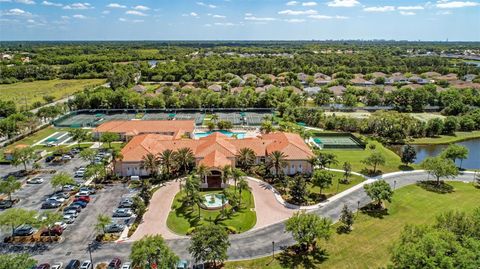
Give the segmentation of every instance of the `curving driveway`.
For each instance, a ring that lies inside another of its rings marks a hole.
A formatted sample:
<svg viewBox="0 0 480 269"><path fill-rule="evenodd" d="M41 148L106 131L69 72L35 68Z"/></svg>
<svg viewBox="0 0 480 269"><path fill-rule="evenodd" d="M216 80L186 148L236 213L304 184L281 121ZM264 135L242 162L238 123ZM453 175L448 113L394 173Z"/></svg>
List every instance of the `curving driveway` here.
<svg viewBox="0 0 480 269"><path fill-rule="evenodd" d="M284 232L284 222L279 222L274 224L263 227L259 227L241 234L230 236L230 240L231 246L228 251L229 260L233 260L250 259L270 255L272 250L272 242L275 241L275 251L280 250L281 247L293 244L294 242L290 234ZM415 183L420 180L425 180L429 177L427 173L423 171L411 171L409 172L398 172L384 175L364 182L331 198L319 206L309 211L322 216L330 218L337 221L344 204L348 205L351 209L356 210L358 205L363 206L371 202L363 189L363 185L381 178L385 180L393 187L398 188ZM97 261L110 259L114 257L127 258L130 252L131 242L125 242L123 243L112 243L103 245L92 253L93 258ZM188 252L189 238L178 238L174 239L166 240L168 244L173 250L178 255L183 258L190 259ZM88 258L88 253L84 244L73 245L74 249L71 249L71 257L79 258L80 260ZM59 246L41 252L35 257L40 261L47 259L46 256L55 256L58 252ZM472 182L473 177L473 173L466 173L455 178L454 180L461 181ZM257 214L271 214L274 212L257 212ZM61 257L65 257L64 250Z"/></svg>

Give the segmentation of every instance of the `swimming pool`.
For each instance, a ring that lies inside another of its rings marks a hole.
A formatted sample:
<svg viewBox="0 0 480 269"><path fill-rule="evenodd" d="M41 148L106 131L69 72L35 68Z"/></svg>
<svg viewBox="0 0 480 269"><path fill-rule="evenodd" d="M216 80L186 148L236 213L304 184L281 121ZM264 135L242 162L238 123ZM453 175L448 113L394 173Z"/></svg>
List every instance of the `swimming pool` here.
<svg viewBox="0 0 480 269"><path fill-rule="evenodd" d="M195 138L202 138L207 136L215 132L218 132L223 134L229 137L231 137L235 135L238 139L242 139L245 138L245 132L234 132L223 130L216 130L214 131L202 132L196 133L194 134Z"/></svg>

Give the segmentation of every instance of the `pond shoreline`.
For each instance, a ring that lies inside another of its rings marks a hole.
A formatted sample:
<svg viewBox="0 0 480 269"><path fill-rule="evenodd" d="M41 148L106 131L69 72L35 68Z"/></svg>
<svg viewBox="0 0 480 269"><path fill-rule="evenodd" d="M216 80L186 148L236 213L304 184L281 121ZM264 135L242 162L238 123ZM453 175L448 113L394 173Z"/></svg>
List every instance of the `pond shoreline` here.
<svg viewBox="0 0 480 269"><path fill-rule="evenodd" d="M458 132L455 134L464 134L466 135L455 136L451 136L443 135L439 137L435 138L419 138L404 144L417 145L445 145L453 143L461 142L480 138L480 131L473 131L471 132Z"/></svg>

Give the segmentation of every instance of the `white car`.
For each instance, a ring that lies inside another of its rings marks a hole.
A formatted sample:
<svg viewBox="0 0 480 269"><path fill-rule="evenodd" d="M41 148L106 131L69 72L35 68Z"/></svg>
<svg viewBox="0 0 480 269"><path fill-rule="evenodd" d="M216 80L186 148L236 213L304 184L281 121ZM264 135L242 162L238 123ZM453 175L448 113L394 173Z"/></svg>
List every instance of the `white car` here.
<svg viewBox="0 0 480 269"><path fill-rule="evenodd" d="M49 268L52 269L61 269L63 268L63 264L62 262L58 262L54 264Z"/></svg>
<svg viewBox="0 0 480 269"><path fill-rule="evenodd" d="M26 183L29 184L40 184L44 182L44 179L39 177L35 177L33 178L27 179Z"/></svg>
<svg viewBox="0 0 480 269"><path fill-rule="evenodd" d="M122 265L121 269L131 269L131 262L126 262Z"/></svg>
<svg viewBox="0 0 480 269"><path fill-rule="evenodd" d="M78 192L75 196L75 197L88 196L90 195L90 192L88 191L82 191Z"/></svg>
<svg viewBox="0 0 480 269"><path fill-rule="evenodd" d="M53 196L46 199L47 202L55 201L61 203L65 202L65 198L57 196Z"/></svg>
<svg viewBox="0 0 480 269"><path fill-rule="evenodd" d="M72 157L68 155L64 155L63 157L62 155L62 160L67 161L67 160L71 160L72 158Z"/></svg>
<svg viewBox="0 0 480 269"><path fill-rule="evenodd" d="M56 222L55 221L54 226L58 226L61 227L64 231L67 227L67 224L64 222Z"/></svg>
<svg viewBox="0 0 480 269"><path fill-rule="evenodd" d="M78 212L75 210L69 210L64 212L64 216L71 216L75 218L78 217Z"/></svg>
<svg viewBox="0 0 480 269"><path fill-rule="evenodd" d="M119 208L115 210L113 214L113 217L116 218L130 217L134 214L133 213L130 209L126 208Z"/></svg>
<svg viewBox="0 0 480 269"><path fill-rule="evenodd" d="M80 267L80 269L92 269L92 264L90 260L86 260L84 261L83 261Z"/></svg>
<svg viewBox="0 0 480 269"><path fill-rule="evenodd" d="M63 217L63 221L68 224L70 224L74 223L75 219L72 215L64 215Z"/></svg>
<svg viewBox="0 0 480 269"><path fill-rule="evenodd" d="M84 177L85 173L85 171L76 171L74 175L74 177Z"/></svg>
<svg viewBox="0 0 480 269"><path fill-rule="evenodd" d="M75 187L71 185L66 185L64 186L63 187L63 191L70 191L74 190Z"/></svg>

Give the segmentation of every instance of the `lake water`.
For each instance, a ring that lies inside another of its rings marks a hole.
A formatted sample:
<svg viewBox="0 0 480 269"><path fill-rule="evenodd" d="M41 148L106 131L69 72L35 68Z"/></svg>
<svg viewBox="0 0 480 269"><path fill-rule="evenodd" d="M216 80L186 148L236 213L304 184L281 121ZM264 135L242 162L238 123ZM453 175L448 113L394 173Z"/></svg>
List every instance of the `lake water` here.
<svg viewBox="0 0 480 269"><path fill-rule="evenodd" d="M460 142L456 143L466 147L469 149L469 154L467 159L463 160L462 164L462 168L473 169L480 169L480 138L476 138L478 139L473 139ZM422 162L426 157L436 156L441 153L441 151L445 149L449 145L413 145L417 153L417 158L415 162L417 164ZM455 161L459 167L460 165L460 160ZM394 151L399 152L398 148Z"/></svg>

